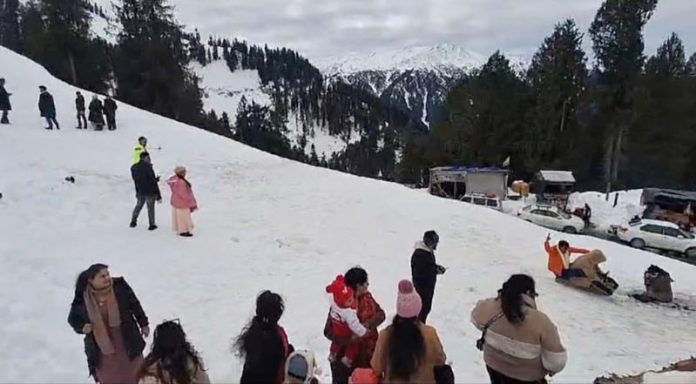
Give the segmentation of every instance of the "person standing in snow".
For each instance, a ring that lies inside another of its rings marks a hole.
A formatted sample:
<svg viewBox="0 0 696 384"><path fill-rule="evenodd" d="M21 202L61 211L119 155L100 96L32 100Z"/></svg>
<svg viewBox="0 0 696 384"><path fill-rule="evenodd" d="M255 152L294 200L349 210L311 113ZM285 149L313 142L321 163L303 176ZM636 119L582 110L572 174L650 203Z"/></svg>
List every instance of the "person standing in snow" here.
<svg viewBox="0 0 696 384"><path fill-rule="evenodd" d="M435 384L435 369L444 366L446 362L446 357L438 335L434 328L419 321L418 317L421 312L422 304L421 298L410 281L402 280L398 284L397 307L397 313L391 325L380 332L376 348L371 363L372 369L382 378L382 382L388 383L401 382L406 383Z"/></svg>
<svg viewBox="0 0 696 384"><path fill-rule="evenodd" d="M270 291L264 291L257 297L255 315L250 322L236 339L233 347L239 357L245 359L242 375L240 379L240 384L255 384L259 383L280 384L284 382L284 374L286 359L293 351L293 347L289 344L286 332L278 323L284 311L284 303L282 298L277 294Z"/></svg>
<svg viewBox="0 0 696 384"><path fill-rule="evenodd" d="M326 287L326 292L332 295L333 298L329 315L331 319L331 331L333 335L343 338L348 338L352 341L344 348L343 355L339 360L338 355L342 348L340 344L335 342L331 343L330 348L329 361L332 363L339 361L347 368L351 367L358 356L360 345L358 338L362 338L366 335L368 330L360 321L357 314L357 308L354 291L346 285L344 276L339 274L331 284Z"/></svg>
<svg viewBox="0 0 696 384"><path fill-rule="evenodd" d="M0 111L2 112L2 116L0 118L0 124L9 124L8 112L12 110L11 106L10 99L11 94L6 91L5 86L5 79L0 77Z"/></svg>
<svg viewBox="0 0 696 384"><path fill-rule="evenodd" d="M116 129L116 124L115 117L116 111L118 107L112 96L108 94L104 102L104 112L106 116L108 130L112 131Z"/></svg>
<svg viewBox="0 0 696 384"><path fill-rule="evenodd" d="M439 235L433 230L425 232L422 242L416 243L415 249L412 255L411 260L412 280L414 285L422 300L422 309L419 318L425 324L431 310L437 278L437 276L445 273L446 268L437 264L434 253L439 243Z"/></svg>
<svg viewBox="0 0 696 384"><path fill-rule="evenodd" d="M140 369L138 377L140 384L211 384L202 360L194 348L188 341L185 333L179 322L175 321L166 321L155 328L153 342L151 349Z"/></svg>
<svg viewBox="0 0 696 384"><path fill-rule="evenodd" d="M567 360L567 353L561 342L557 328L546 315L537 309L535 283L530 276L520 274L511 276L500 289L497 297L479 301L473 310L471 317L474 324L482 333L479 348L483 350L484 359L492 384L537 384L546 383L545 377L549 375L553 376L565 367Z"/></svg>
<svg viewBox="0 0 696 384"><path fill-rule="evenodd" d="M46 87L42 85L39 87L40 91L39 101L38 105L41 117L44 117L48 125L45 129L49 130L53 130L53 124L55 124L57 130L61 129L56 119L56 110L54 102L53 96L48 92Z"/></svg>
<svg viewBox="0 0 696 384"><path fill-rule="evenodd" d="M143 361L142 354L145 347L145 339L150 333L148 319L137 297L123 277L111 278L107 265L101 264L94 264L80 274L76 280L75 295L71 305L68 322L75 332L84 336L85 350L90 375L100 384L137 384L137 371Z"/></svg>
<svg viewBox="0 0 696 384"><path fill-rule="evenodd" d="M146 138L142 136L138 138L138 143L133 149L132 159L132 163L135 164L139 162L141 153L146 152L147 150L147 138Z"/></svg>
<svg viewBox="0 0 696 384"><path fill-rule="evenodd" d="M93 95L92 100L89 105L89 115L88 119L92 124L95 130L99 131L103 130L105 124L103 114L103 106L97 95Z"/></svg>
<svg viewBox="0 0 696 384"><path fill-rule="evenodd" d="M75 102L77 117L78 125L77 129L87 129L88 127L87 121L85 115L85 100L83 96L80 91L76 91L76 97Z"/></svg>
<svg viewBox="0 0 696 384"><path fill-rule="evenodd" d="M162 199L158 184L159 179L154 172L148 152L142 152L140 155L140 161L131 167L131 173L135 184L137 203L133 212L130 227L133 228L137 226L137 220L144 205L147 204L149 224L148 229L151 231L157 229L155 222L155 202L161 202Z"/></svg>
<svg viewBox="0 0 696 384"><path fill-rule="evenodd" d="M347 384L352 371L357 368L369 368L371 359L376 345L378 334L377 329L386 319L385 313L369 291L368 273L362 268L356 266L345 273L345 284L354 291L357 302L357 314L360 321L368 330L367 335L358 340L359 346L359 355L350 368L338 361L331 363L332 384ZM329 312L324 329L324 335L330 341L339 345L341 349L336 356L338 360L342 359L346 349L353 341L351 337L341 337L333 334L331 314Z"/></svg>
<svg viewBox="0 0 696 384"><path fill-rule="evenodd" d="M174 171L175 174L166 181L170 187L171 191L172 218L173 228L176 233L183 237L192 237L193 224L191 215L197 208L197 202L193 193L190 182L186 178L187 169L182 166L177 166Z"/></svg>

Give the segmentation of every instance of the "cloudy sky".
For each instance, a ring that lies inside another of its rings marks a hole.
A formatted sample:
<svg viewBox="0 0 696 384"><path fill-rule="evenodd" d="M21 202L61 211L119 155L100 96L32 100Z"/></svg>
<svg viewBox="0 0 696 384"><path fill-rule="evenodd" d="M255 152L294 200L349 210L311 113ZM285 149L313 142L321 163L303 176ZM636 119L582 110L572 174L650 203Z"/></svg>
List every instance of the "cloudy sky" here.
<svg viewBox="0 0 696 384"><path fill-rule="evenodd" d="M255 43L284 46L297 50L311 59L320 60L328 56L340 56L349 52L370 52L386 48L392 49L416 45L455 44L476 52L487 55L498 49L511 54L530 56L552 30L555 23L569 17L574 18L583 31L587 30L602 0L172 0L180 21L189 26L198 26L202 35L238 36ZM653 53L657 46L673 31L679 33L685 43L689 55L696 50L696 27L694 23L696 12L696 0L659 0L658 9L645 30L647 53ZM589 40L586 36L586 49L590 48Z"/></svg>

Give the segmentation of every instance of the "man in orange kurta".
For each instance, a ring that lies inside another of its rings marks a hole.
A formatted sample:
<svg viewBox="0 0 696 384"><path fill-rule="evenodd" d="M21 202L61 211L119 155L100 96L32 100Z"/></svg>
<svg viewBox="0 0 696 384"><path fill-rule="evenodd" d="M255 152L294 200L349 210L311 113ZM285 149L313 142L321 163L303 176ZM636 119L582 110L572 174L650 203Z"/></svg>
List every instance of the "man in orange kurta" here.
<svg viewBox="0 0 696 384"><path fill-rule="evenodd" d="M548 269L556 275L556 277L567 279L574 277L586 277L584 271L580 269L570 268L571 263L570 258L571 254L586 254L590 252L589 250L571 247L567 241L562 240L555 246L550 246L550 235L544 243L545 249L548 255Z"/></svg>

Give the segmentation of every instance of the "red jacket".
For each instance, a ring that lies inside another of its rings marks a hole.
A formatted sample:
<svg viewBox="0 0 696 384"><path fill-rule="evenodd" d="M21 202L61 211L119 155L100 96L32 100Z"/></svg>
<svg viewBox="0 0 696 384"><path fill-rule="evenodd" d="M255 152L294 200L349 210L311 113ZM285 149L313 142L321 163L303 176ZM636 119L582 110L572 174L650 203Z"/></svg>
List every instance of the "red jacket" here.
<svg viewBox="0 0 696 384"><path fill-rule="evenodd" d="M548 239L544 244L546 251L548 255L548 269L552 272L558 277L561 276L564 269L568 269L570 265L570 254L575 253L580 254L584 254L589 252L589 250L578 248L570 247L567 254L565 255L561 252L557 245L552 247L549 243Z"/></svg>

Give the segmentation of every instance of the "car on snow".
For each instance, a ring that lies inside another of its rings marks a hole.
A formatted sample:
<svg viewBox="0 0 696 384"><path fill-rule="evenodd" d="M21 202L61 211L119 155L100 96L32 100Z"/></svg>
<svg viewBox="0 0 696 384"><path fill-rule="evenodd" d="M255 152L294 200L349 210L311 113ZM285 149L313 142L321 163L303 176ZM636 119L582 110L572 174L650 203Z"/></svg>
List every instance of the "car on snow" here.
<svg viewBox="0 0 696 384"><path fill-rule="evenodd" d="M490 196L483 194L471 193L473 194L466 194L459 199L462 201L468 203L487 207L493 209L501 211L502 209L502 205L501 201L498 197L494 196Z"/></svg>
<svg viewBox="0 0 696 384"><path fill-rule="evenodd" d="M551 205L535 204L522 208L517 214L518 217L529 222L545 227L572 234L583 232L585 226L584 222L579 218L569 214Z"/></svg>
<svg viewBox="0 0 696 384"><path fill-rule="evenodd" d="M690 258L696 258L696 237L692 234L681 229L675 224L667 221L643 219L645 220L633 221L626 225L619 226L617 229L617 235L619 239L638 249L649 248L681 253Z"/></svg>

